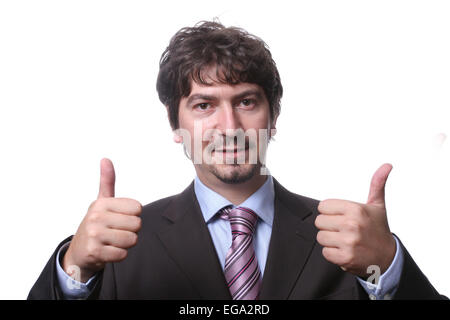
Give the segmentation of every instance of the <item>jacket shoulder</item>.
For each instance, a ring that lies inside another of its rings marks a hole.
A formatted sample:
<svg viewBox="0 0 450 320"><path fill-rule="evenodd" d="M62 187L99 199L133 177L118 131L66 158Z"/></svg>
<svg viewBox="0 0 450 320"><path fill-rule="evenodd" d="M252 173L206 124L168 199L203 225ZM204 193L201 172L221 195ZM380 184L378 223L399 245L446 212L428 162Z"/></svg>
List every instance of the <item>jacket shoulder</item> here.
<svg viewBox="0 0 450 320"><path fill-rule="evenodd" d="M159 212L164 211L164 209L178 196L176 195L172 195L167 197L156 200L143 206L142 211L142 215L145 216L150 215L155 212Z"/></svg>
<svg viewBox="0 0 450 320"><path fill-rule="evenodd" d="M314 212L312 213L317 213L317 208L319 204L320 200L309 197L292 192L288 190L284 187L274 178L275 196L288 207L297 208L302 207L310 210Z"/></svg>
<svg viewBox="0 0 450 320"><path fill-rule="evenodd" d="M171 208L176 200L178 195L173 195L163 198L159 199L150 203L149 203L142 207L142 211L141 216L142 222L146 230L156 230L167 225L168 220L164 218L165 212Z"/></svg>
<svg viewBox="0 0 450 320"><path fill-rule="evenodd" d="M189 203L196 200L194 192L194 184L193 182L180 193L156 200L143 206L142 211L141 217L144 223L150 221L150 224L156 227L161 227L162 225L166 225L169 221L173 220L173 216L185 211Z"/></svg>

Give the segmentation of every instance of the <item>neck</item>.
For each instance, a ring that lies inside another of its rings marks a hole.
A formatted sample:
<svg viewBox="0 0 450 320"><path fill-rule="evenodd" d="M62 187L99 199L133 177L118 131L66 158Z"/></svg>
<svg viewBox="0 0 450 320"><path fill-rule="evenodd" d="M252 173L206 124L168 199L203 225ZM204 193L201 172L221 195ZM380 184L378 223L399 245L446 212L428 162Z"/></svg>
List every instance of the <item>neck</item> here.
<svg viewBox="0 0 450 320"><path fill-rule="evenodd" d="M197 170L197 175L201 182L211 189L219 194L228 200L235 205L239 205L243 202L261 187L265 182L267 178L267 175L256 174L250 179L244 182L235 184L224 183L213 175L205 175L199 170Z"/></svg>

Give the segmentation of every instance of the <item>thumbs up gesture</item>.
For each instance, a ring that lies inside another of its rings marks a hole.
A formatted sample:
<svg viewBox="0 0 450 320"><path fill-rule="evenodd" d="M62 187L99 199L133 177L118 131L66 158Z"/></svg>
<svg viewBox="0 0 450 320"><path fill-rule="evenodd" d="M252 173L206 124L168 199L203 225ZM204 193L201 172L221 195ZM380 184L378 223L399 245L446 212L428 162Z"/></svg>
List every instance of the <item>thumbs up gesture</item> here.
<svg viewBox="0 0 450 320"><path fill-rule="evenodd" d="M319 214L315 221L315 226L320 230L317 234L317 242L323 246L322 255L329 261L339 266L344 270L352 273L362 278L368 278L367 268L371 265L379 266L381 274L387 270L393 260L396 250L396 243L388 225L385 202L385 185L389 174L392 169L392 165L384 164L374 174L371 183L367 203L363 204L345 200L329 199L320 202L318 208Z"/></svg>
<svg viewBox="0 0 450 320"><path fill-rule="evenodd" d="M90 205L88 211L74 236L64 257L62 267L70 276L74 266L78 267L81 282L85 282L97 272L103 269L106 262L117 262L126 258L128 249L137 244L137 233L141 227L141 220L140 215L142 211L142 206L138 201L126 198L115 198L115 173L113 165L110 160L105 158L101 162L101 166L100 187L97 199Z"/></svg>

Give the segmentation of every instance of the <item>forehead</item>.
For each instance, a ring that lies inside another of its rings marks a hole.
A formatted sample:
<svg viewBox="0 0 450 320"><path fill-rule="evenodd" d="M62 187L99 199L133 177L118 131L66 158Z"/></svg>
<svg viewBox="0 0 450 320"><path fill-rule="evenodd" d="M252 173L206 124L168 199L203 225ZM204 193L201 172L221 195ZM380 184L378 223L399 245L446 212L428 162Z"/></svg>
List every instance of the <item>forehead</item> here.
<svg viewBox="0 0 450 320"><path fill-rule="evenodd" d="M188 98L196 94L236 94L246 91L254 91L261 95L264 95L264 91L262 87L257 84L248 82L246 80L246 75L241 73L237 73L226 69L225 67L214 64L203 68L197 72L191 73L190 85L190 91L184 98Z"/></svg>
<svg viewBox="0 0 450 320"><path fill-rule="evenodd" d="M238 94L248 91L249 92L259 93L259 94L263 95L263 89L259 85L252 83L244 83L232 84L216 82L207 85L205 84L200 84L194 81L192 81L190 93L185 99L197 94L214 95L226 96Z"/></svg>

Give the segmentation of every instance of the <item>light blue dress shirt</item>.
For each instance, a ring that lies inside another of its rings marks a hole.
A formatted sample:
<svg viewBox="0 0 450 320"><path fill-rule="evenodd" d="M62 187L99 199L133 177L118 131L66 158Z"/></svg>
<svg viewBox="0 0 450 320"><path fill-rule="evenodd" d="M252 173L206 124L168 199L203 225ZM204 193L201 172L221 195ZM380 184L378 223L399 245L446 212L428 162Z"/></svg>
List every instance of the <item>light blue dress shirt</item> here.
<svg viewBox="0 0 450 320"><path fill-rule="evenodd" d="M232 241L231 228L228 221L220 218L216 213L222 208L229 205L235 207L231 202L202 183L197 176L194 182L194 189L200 208L214 244L222 269L224 268L225 258ZM246 207L254 211L259 216L254 237L255 252L262 275L264 274L272 228L274 216L274 200L275 196L272 176L268 175L264 184L248 198L238 206ZM388 270L379 277L377 285L374 285L359 278L357 278L371 299L390 299L394 295L399 283L401 272L403 265L403 253L396 237L394 236L397 247L395 257ZM61 289L66 298L71 299L82 299L88 296L95 281L96 276L92 277L86 284L78 282L74 280L64 272L59 262L59 254L69 245L67 244L58 252L57 261L57 275Z"/></svg>
<svg viewBox="0 0 450 320"><path fill-rule="evenodd" d="M224 269L225 259L229 248L231 247L232 239L231 227L229 221L220 218L217 212L224 207L229 205L236 207L228 200L203 184L197 176L194 182L194 190L204 218L212 238L222 269ZM254 240L255 252L261 272L263 275L266 263L274 215L274 190L272 177L269 175L264 184L248 198L238 206L249 208L259 215L254 236Z"/></svg>

